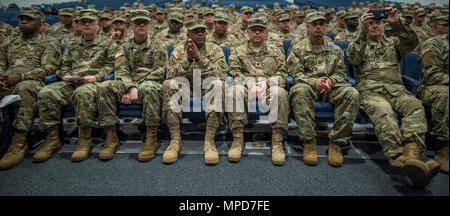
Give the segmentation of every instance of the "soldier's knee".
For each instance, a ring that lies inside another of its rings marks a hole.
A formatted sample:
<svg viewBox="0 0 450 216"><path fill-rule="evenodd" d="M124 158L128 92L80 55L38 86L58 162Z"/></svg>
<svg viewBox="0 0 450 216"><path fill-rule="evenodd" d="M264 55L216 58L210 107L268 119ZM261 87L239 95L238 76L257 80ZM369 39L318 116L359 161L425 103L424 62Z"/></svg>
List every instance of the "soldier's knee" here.
<svg viewBox="0 0 450 216"><path fill-rule="evenodd" d="M346 91L345 94L347 99L353 101L355 101L359 100L360 95L358 91L356 89L352 87L349 87L344 90Z"/></svg>
<svg viewBox="0 0 450 216"><path fill-rule="evenodd" d="M35 84L31 81L27 80L28 81L23 81L18 83L14 88L14 91L13 89L14 94L19 94L19 95L28 93L33 92L35 88L34 87Z"/></svg>

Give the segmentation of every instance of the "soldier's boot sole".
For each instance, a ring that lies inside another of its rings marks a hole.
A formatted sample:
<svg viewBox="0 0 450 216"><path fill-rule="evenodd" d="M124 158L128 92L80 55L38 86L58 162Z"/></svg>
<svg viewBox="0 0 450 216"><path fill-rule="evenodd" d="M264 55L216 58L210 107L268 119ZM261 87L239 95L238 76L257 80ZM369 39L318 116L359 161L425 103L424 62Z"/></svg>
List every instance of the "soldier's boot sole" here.
<svg viewBox="0 0 450 216"><path fill-rule="evenodd" d="M138 158L137 159L142 162L144 162L152 160L155 156L156 155L155 152L151 151L142 151L138 154Z"/></svg>
<svg viewBox="0 0 450 216"><path fill-rule="evenodd" d="M231 149L233 150L229 150L228 155L228 160L232 162L238 162L240 161L242 156L242 152L241 151L236 149L237 150Z"/></svg>
<svg viewBox="0 0 450 216"><path fill-rule="evenodd" d="M110 148L103 148L99 153L99 160L111 160L114 156L117 151L120 147L120 145L119 144L114 146L112 152Z"/></svg>
<svg viewBox="0 0 450 216"><path fill-rule="evenodd" d="M391 165L400 175L405 176L407 175L407 173L404 168L405 164L405 163L407 159L405 156L401 155L395 159L391 164Z"/></svg>
<svg viewBox="0 0 450 216"><path fill-rule="evenodd" d="M446 151L441 149L437 151L435 155L435 161L439 163L440 167L440 171L444 172L445 173L449 173L449 167L448 152L443 152ZM446 154L448 155L445 155Z"/></svg>
<svg viewBox="0 0 450 216"><path fill-rule="evenodd" d="M204 158L205 164L210 165L215 165L219 163L219 156L217 151L216 151L209 150L204 153Z"/></svg>
<svg viewBox="0 0 450 216"><path fill-rule="evenodd" d="M176 149L167 150L164 152L163 157L163 163L170 164L172 164L176 162L178 158L179 154L181 151L182 150L180 146L180 150L178 151L174 150Z"/></svg>
<svg viewBox="0 0 450 216"><path fill-rule="evenodd" d="M92 149L92 146L90 149L86 150L75 151L72 155L71 157L71 161L74 162L79 162L83 161L89 157Z"/></svg>
<svg viewBox="0 0 450 216"><path fill-rule="evenodd" d="M274 152L276 153L272 153L272 163L275 165L280 166L284 165L285 161L285 155L283 151L283 153L279 152Z"/></svg>
<svg viewBox="0 0 450 216"><path fill-rule="evenodd" d="M61 150L61 146L59 146L53 149L48 149L36 152L33 157L33 162L44 162L51 158L52 155L60 151Z"/></svg>
<svg viewBox="0 0 450 216"><path fill-rule="evenodd" d="M406 171L406 175L410 180L413 185L418 188L422 188L429 184L430 180L429 175L430 177L430 171L428 166L423 162L419 160L415 159L409 159L405 162L404 169L405 173Z"/></svg>
<svg viewBox="0 0 450 216"><path fill-rule="evenodd" d="M432 178L438 174L440 170L440 166L439 163L433 160L428 160L430 161L426 161L425 163L428 167L430 171L429 179L431 180Z"/></svg>
<svg viewBox="0 0 450 216"><path fill-rule="evenodd" d="M313 152L305 153L304 151L303 156L303 162L308 165L312 166L316 166L318 163L318 161L317 152Z"/></svg>

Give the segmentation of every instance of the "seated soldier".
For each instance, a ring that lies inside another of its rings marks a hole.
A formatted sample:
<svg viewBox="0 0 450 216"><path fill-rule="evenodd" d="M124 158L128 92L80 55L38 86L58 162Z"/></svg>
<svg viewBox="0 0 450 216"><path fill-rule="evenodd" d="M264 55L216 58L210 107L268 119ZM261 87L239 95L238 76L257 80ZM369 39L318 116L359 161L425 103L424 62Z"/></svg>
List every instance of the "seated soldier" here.
<svg viewBox="0 0 450 216"><path fill-rule="evenodd" d="M85 160L89 155L93 147L91 135L92 128L98 126L96 121L99 101L97 97L98 84L104 80L107 75L113 72L114 62L114 56L117 52L118 46L114 41L97 33L98 25L98 16L95 10L88 9L80 10L80 25L83 36L69 43L64 52L60 69L56 75L64 81L52 83L41 89L38 96L38 101L39 115L40 119L39 124L41 130L46 130L46 141L43 146L34 156L34 161L43 161L48 160L55 151L60 148L61 144L59 138L58 128L61 123L61 109L71 103L74 107L76 120L78 127L78 143L74 153L72 155L71 160L75 162Z"/></svg>
<svg viewBox="0 0 450 216"><path fill-rule="evenodd" d="M7 152L0 160L0 170L11 168L20 163L28 149L28 145L26 139L28 133L33 125L34 118L36 110L39 90L45 86L44 80L46 76L55 73L61 61L61 52L54 39L43 35L39 34L39 30L43 25L44 15L39 11L31 9L22 11L19 16L20 20L19 27L21 34L19 37L12 38L0 46L0 101L4 96L11 95L19 95L21 99L19 107L12 125L14 131L11 143ZM1 138L6 140L6 137Z"/></svg>
<svg viewBox="0 0 450 216"><path fill-rule="evenodd" d="M163 42L166 46L170 46L174 47L178 44L183 42L186 41L186 29L183 27L184 17L181 13L178 13L174 12L169 16L168 21L168 26L170 27L162 31L157 34L156 35L153 40L158 40Z"/></svg>
<svg viewBox="0 0 450 216"><path fill-rule="evenodd" d="M165 73L165 67L167 60L167 50L164 44L159 41L151 41L148 35L148 30L150 26L149 12L146 10L135 10L131 12L134 37L128 40L123 44L123 48L115 55L115 80L101 83L98 87L98 96L103 101L99 106L99 115L98 117L99 125L107 131L107 138L104 146L99 155L99 159L104 160L108 160L112 158L119 147L119 141L116 133L115 126L119 121L116 113L117 107L117 103L128 104L134 103L139 104L143 104L142 118L147 128L145 142L138 156L138 161L146 161L150 160L154 157L158 146L157 139L157 131L160 121L161 101L162 103L161 91L162 83Z"/></svg>
<svg viewBox="0 0 450 216"><path fill-rule="evenodd" d="M346 83L346 70L344 60L344 53L340 48L324 38L325 33L328 26L324 14L320 12L312 12L306 18L306 25L309 37L297 43L293 48L287 60L289 74L294 78L294 85L290 90L289 96L294 115L298 126L299 135L303 142L303 161L309 165L317 165L316 135L315 131L315 101L326 101L331 102L334 106L334 121L333 128L329 134L328 163L333 166L342 166L343 162L343 156L340 147L346 144L348 140L352 135L352 127L357 115L359 107L359 93L352 87Z"/></svg>
<svg viewBox="0 0 450 216"><path fill-rule="evenodd" d="M240 41L232 34L227 32L229 22L229 17L222 13L218 13L215 17L214 22L214 31L212 34L208 34L207 37L207 41L210 42L214 43L219 46L225 46L230 48L233 47L237 47L240 43Z"/></svg>
<svg viewBox="0 0 450 216"><path fill-rule="evenodd" d="M415 92L418 98L422 100L423 104L431 108L431 121L432 125L431 132L432 137L436 140L436 145L435 160L439 163L442 172L449 173L449 57L449 18L447 14L443 16L439 16L433 20L434 24L433 29L438 36L434 37L423 42L417 47L418 57L422 67L421 82L422 84Z"/></svg>
<svg viewBox="0 0 450 216"><path fill-rule="evenodd" d="M344 17L346 29L345 30L338 33L337 34L335 37L335 41L343 41L350 42L354 40L356 38L357 34L356 35L358 28L359 23L358 21L359 13L354 11L352 12L348 12Z"/></svg>
<svg viewBox="0 0 450 216"><path fill-rule="evenodd" d="M276 165L283 165L285 162L285 155L282 142L283 140L283 134L287 131L288 127L289 106L286 89L284 89L285 83L285 79L287 75L285 59L280 49L272 44L266 42L266 38L268 34L267 25L267 20L259 18L253 18L249 20L248 28L246 31L250 40L246 43L230 51L230 73L235 79L234 91L233 103L235 106L231 112L227 108L230 128L233 134L233 142L228 154L228 160L235 162L240 160L244 145L243 138L243 127L247 124L249 95L262 103L269 102L269 120L272 130L272 163ZM244 82L238 82L240 78ZM265 100L268 96L269 100Z"/></svg>
<svg viewBox="0 0 450 216"><path fill-rule="evenodd" d="M129 34L128 32L125 15L123 14L116 13L114 16L113 21L113 31L111 34L110 38L120 45L121 45L125 42L131 38L133 38L133 34Z"/></svg>
<svg viewBox="0 0 450 216"><path fill-rule="evenodd" d="M420 100L407 91L402 82L399 62L401 57L415 48L419 41L414 31L399 18L396 9L386 8L388 12L388 20L375 19L372 13L365 12L361 17L362 27L358 30L357 37L348 47L348 56L349 62L354 68L357 89L360 93L360 101L362 110L367 114L375 128L375 132L386 156L394 160L391 164L401 174L407 176L416 187L424 187L430 182L431 178L439 172L439 164L432 160L425 162L420 161L420 156L425 150L425 135L427 131L425 112ZM392 28L394 37L386 38L383 33L383 22L387 22ZM398 111L403 116L400 130L394 110Z"/></svg>
<svg viewBox="0 0 450 216"><path fill-rule="evenodd" d="M187 23L187 39L184 43L180 43L173 51L167 67L167 80L164 81L162 88L163 103L162 106L162 120L168 127L170 131L171 141L163 156L163 163L175 163L182 148L182 142L180 132L180 125L182 122L182 114L180 106L181 98L176 97L181 95L187 96L202 97L206 105L206 120L207 124L206 129L204 147L204 159L206 164L217 164L219 161L218 153L214 141L215 134L222 121L223 116L223 112L220 108L210 104L206 99L223 91L223 80L228 69L222 49L218 46L212 43L206 41L206 27L203 20L199 19ZM192 83L198 79L209 79L211 88L201 87L202 83ZM219 98L212 98L220 102ZM199 92L195 91L197 88Z"/></svg>

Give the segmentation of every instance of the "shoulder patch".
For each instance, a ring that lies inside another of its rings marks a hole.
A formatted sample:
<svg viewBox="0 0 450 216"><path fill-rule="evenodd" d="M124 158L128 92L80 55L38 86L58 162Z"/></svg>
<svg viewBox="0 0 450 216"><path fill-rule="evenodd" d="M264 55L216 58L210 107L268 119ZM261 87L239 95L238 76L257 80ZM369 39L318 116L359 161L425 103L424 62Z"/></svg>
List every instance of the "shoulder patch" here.
<svg viewBox="0 0 450 216"><path fill-rule="evenodd" d="M236 60L236 56L234 55L230 55L229 58L231 60Z"/></svg>
<svg viewBox="0 0 450 216"><path fill-rule="evenodd" d="M219 64L222 69L226 69L227 68L226 64L222 59L221 61L220 59Z"/></svg>
<svg viewBox="0 0 450 216"><path fill-rule="evenodd" d="M121 50L115 54L115 57L116 59L122 55L123 55L124 51L122 50Z"/></svg>
<svg viewBox="0 0 450 216"><path fill-rule="evenodd" d="M180 57L180 55L178 51L178 50L174 50L171 54L177 61Z"/></svg>
<svg viewBox="0 0 450 216"><path fill-rule="evenodd" d="M427 47L426 46L423 50L422 48L421 55L423 55L427 53L427 52L431 51L431 49Z"/></svg>

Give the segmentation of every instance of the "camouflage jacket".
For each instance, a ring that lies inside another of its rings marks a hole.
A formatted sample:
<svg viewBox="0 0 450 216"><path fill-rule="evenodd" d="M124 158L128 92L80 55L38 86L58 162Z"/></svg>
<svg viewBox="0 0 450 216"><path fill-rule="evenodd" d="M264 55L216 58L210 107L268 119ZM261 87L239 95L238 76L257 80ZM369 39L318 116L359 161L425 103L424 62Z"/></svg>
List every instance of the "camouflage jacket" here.
<svg viewBox="0 0 450 216"><path fill-rule="evenodd" d="M216 39L214 36L214 34L208 34L206 40L215 44L219 46L225 46L230 48L239 46L240 42L233 34L227 33L226 33L225 37L220 39Z"/></svg>
<svg viewBox="0 0 450 216"><path fill-rule="evenodd" d="M423 42L419 45L417 49L418 55L418 60L421 64L422 69L421 82L423 86L440 85L449 85L449 34L442 34L429 39Z"/></svg>
<svg viewBox="0 0 450 216"><path fill-rule="evenodd" d="M152 37L156 36L159 33L166 29L168 29L168 25L167 22L162 23L164 24L158 24L156 21L155 24L152 25L149 30L149 36Z"/></svg>
<svg viewBox="0 0 450 216"><path fill-rule="evenodd" d="M355 40L358 34L358 31L352 32L351 32L346 28L342 29L335 35L335 41L351 42L351 41Z"/></svg>
<svg viewBox="0 0 450 216"><path fill-rule="evenodd" d="M62 45L66 45L75 38L74 33L74 28L67 29L63 26L65 25L59 25L55 27L54 27L50 33L49 32L49 36L51 36L60 41Z"/></svg>
<svg viewBox="0 0 450 216"><path fill-rule="evenodd" d="M60 69L56 74L61 78L67 75L84 77L82 76L94 75L99 83L104 80L105 76L113 72L115 56L118 51L118 45L112 40L101 35L97 35L95 39L91 41L86 41L81 37L80 37L68 44L64 52Z"/></svg>
<svg viewBox="0 0 450 216"><path fill-rule="evenodd" d="M44 81L45 77L56 72L61 62L61 52L54 39L50 37L44 36L39 34L33 38L27 40L23 40L22 37L17 37L0 45L0 73L17 74L22 74L22 80L31 80Z"/></svg>
<svg viewBox="0 0 450 216"><path fill-rule="evenodd" d="M14 28L8 24L4 23L0 21L0 44L6 42L8 40L12 39L16 36L18 35L18 34Z"/></svg>
<svg viewBox="0 0 450 216"><path fill-rule="evenodd" d="M238 23L234 25L233 25L230 27L229 27L228 31L241 41L246 41L248 40L248 36L246 31L247 27L242 26L242 23Z"/></svg>
<svg viewBox="0 0 450 216"><path fill-rule="evenodd" d="M315 81L321 77L327 77L331 79L333 85L337 83L346 83L346 68L344 60L344 54L341 48L337 46L332 42L325 40L320 48L314 47L313 46L309 38L307 38L297 43L296 43L287 59L288 74L294 78L294 84L301 83L307 84L314 89L316 88Z"/></svg>
<svg viewBox="0 0 450 216"><path fill-rule="evenodd" d="M263 77L267 78L276 77L278 80L278 85L284 88L285 84L285 79L287 75L287 71L286 66L284 55L279 48L271 44L266 42L263 46L258 52L254 51L250 45L250 41L236 48L230 50L230 68L229 72L231 76L236 77L240 77L245 82L250 78L254 78Z"/></svg>
<svg viewBox="0 0 450 216"><path fill-rule="evenodd" d="M379 43L371 41L367 38L367 32L360 30L358 32L357 38L349 44L347 51L349 63L353 65L355 78L357 83L356 87L358 91L377 89L384 86L388 91L392 92L404 86L403 85L400 68L400 61L403 55L408 53L415 49L418 44L417 36L411 28L402 19L399 22L390 24L393 30L394 37L387 38L383 34Z"/></svg>
<svg viewBox="0 0 450 216"><path fill-rule="evenodd" d="M423 25L417 26L413 24L415 23L411 23L410 26L416 33L418 37L419 42L425 41L426 40L430 38L435 36L435 35L430 27L425 22L421 24Z"/></svg>
<svg viewBox="0 0 450 216"><path fill-rule="evenodd" d="M115 56L115 80L122 81L127 89L132 87L136 87L139 82L149 80L162 83L165 73L165 69L168 58L166 45L159 41L154 41L149 38L142 44L137 44L132 37L122 45L119 49Z"/></svg>
<svg viewBox="0 0 450 216"><path fill-rule="evenodd" d="M201 56L199 61L195 60L191 62L187 59L187 55L186 50L187 42L181 43L175 48L171 54L170 59L168 63L167 70L167 79L172 79L176 77L184 77L188 78L192 85L193 75L193 69L200 69L201 73L202 79L210 77L217 77L223 80L225 78L228 68L225 57L221 48L217 45L210 42L206 42L204 48L199 50Z"/></svg>
<svg viewBox="0 0 450 216"><path fill-rule="evenodd" d="M159 33L154 37L154 40L158 40L162 42L167 46L171 46L175 47L178 44L187 40L187 30L186 28L182 28L178 33L174 34L170 33L168 28Z"/></svg>

